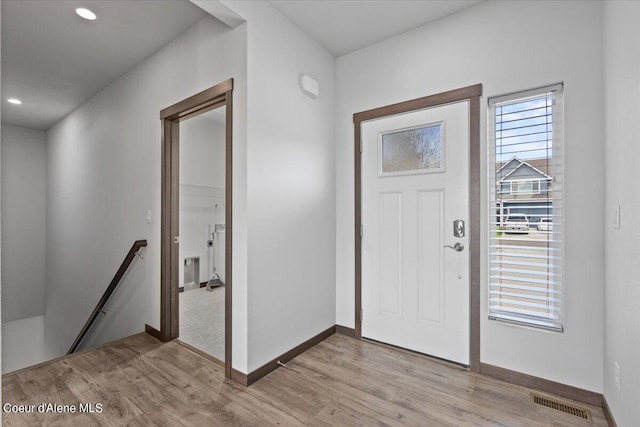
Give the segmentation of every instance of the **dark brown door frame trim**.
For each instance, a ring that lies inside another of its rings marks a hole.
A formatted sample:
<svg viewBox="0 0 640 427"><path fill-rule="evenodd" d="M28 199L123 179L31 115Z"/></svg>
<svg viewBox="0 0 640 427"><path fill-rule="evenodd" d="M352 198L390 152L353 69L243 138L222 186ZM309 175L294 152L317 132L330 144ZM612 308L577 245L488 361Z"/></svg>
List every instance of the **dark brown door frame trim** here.
<svg viewBox="0 0 640 427"><path fill-rule="evenodd" d="M362 254L361 237L360 233L361 227L362 202L361 159L361 128L362 122L378 119L394 115L461 101L469 101L470 114L469 129L469 183L470 223L468 228L470 232L469 248L470 256L470 369L475 372L480 372L480 184L480 98L482 94L482 83L382 107L353 114L354 129L355 177L355 332L356 338L362 338L362 273L361 268Z"/></svg>
<svg viewBox="0 0 640 427"><path fill-rule="evenodd" d="M165 342L178 338L179 328L178 257L178 243L174 241L174 237L179 235L179 122L222 106L226 107L225 195L225 218L226 222L225 265L225 376L231 379L232 359L232 197L232 170L233 150L232 126L233 122L232 111L233 79L229 79L160 111L162 132L161 249L161 293L160 340Z"/></svg>

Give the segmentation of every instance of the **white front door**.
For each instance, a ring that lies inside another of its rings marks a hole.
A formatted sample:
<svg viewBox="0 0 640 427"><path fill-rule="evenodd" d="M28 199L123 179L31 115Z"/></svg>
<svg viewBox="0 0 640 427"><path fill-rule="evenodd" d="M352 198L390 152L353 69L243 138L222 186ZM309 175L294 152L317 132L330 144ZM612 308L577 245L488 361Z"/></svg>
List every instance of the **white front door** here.
<svg viewBox="0 0 640 427"><path fill-rule="evenodd" d="M370 121L362 124L362 220L363 226L362 249L362 336L368 338L463 364L469 366L469 259L468 244L469 194L469 102L465 101ZM465 229L464 237L454 237L454 223L457 219L464 221ZM460 251L446 247L457 243L464 248Z"/></svg>

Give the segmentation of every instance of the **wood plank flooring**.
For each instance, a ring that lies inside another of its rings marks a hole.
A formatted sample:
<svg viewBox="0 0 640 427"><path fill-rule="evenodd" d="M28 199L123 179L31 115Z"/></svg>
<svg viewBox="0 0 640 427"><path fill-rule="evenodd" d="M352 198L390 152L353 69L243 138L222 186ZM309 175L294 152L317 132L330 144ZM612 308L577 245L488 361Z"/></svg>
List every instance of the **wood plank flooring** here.
<svg viewBox="0 0 640 427"><path fill-rule="evenodd" d="M507 426L549 426L578 427L607 426L601 408L575 403L592 411L593 423L530 403L530 390L469 372L425 357L336 334L288 363L248 388L224 379L223 368L174 342L163 344L146 334L139 334L103 347L2 377L3 403L36 405L43 402L74 405L80 403L103 403L103 413L50 414L3 414L3 426L277 426Z"/></svg>

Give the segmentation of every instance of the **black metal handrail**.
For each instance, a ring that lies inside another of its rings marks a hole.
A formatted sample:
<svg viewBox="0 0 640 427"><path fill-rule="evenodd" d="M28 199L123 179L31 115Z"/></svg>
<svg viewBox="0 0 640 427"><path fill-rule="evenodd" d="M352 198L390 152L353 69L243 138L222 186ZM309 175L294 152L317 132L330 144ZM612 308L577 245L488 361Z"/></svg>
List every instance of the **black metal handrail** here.
<svg viewBox="0 0 640 427"><path fill-rule="evenodd" d="M134 243L117 272L85 324L68 351L67 354L71 354L76 351L77 348L92 326L94 322L111 296L140 249L147 246L147 240L139 240L134 242Z"/></svg>

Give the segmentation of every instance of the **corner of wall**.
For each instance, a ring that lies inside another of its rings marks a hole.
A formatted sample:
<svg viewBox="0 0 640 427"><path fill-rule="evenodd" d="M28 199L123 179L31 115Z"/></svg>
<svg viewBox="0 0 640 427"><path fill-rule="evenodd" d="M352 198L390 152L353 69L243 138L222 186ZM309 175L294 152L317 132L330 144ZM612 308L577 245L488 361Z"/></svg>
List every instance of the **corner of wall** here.
<svg viewBox="0 0 640 427"><path fill-rule="evenodd" d="M335 324L335 235L334 104L335 59L268 2L224 2L247 21L247 87L247 187L247 264L248 372ZM307 74L320 82L320 95L315 101L302 94L297 86L300 72Z"/></svg>
<svg viewBox="0 0 640 427"><path fill-rule="evenodd" d="M637 143L637 136L640 132L640 124L637 119L640 114L640 97L637 89L640 85L640 32L635 18L640 15L640 2L603 2L604 28L604 85L606 162L605 171L606 198L604 203L605 215L605 273L606 277L604 299L604 397L618 426L636 425L640 417L640 367L637 362L640 351L640 290L637 279L640 275L640 266L637 261L637 244L640 237L640 224L635 220L640 214L640 171L637 166L637 160L640 156L640 149ZM614 206L619 206L620 217L619 228L614 228L611 222ZM620 370L616 374L616 363Z"/></svg>

